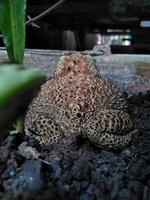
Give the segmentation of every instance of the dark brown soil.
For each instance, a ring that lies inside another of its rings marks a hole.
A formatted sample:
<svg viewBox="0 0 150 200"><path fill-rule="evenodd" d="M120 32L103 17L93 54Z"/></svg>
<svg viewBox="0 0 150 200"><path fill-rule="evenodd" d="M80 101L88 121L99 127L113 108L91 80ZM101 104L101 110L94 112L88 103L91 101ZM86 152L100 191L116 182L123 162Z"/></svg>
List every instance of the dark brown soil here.
<svg viewBox="0 0 150 200"><path fill-rule="evenodd" d="M39 200L43 199L86 200L149 200L150 198L150 92L147 92L146 96L141 94L128 98L130 112L133 116L135 127L138 128L139 135L133 139L132 143L128 147L121 151L115 151L98 149L87 141L81 138L78 134L64 139L61 143L49 150L43 150L34 141L23 134L19 134L15 136L8 136L0 147L0 199L5 200L35 199ZM18 146L27 140L27 147L35 147L40 156L38 159L29 158L26 153L22 154L18 148Z"/></svg>

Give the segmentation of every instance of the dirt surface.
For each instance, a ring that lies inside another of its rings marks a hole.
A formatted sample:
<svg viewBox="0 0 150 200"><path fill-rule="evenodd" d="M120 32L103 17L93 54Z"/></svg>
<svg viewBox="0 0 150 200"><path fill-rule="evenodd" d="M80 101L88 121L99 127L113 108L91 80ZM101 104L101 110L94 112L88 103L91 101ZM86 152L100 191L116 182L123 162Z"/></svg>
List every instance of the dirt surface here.
<svg viewBox="0 0 150 200"><path fill-rule="evenodd" d="M37 143L23 134L19 134L15 136L8 136L0 147L0 200L40 199L46 199L93 200L97 200L101 199L108 200L150 200L150 92L144 95L140 94L129 97L125 94L129 104L129 108L134 120L135 127L138 129L139 135L135 137L128 147L121 151L114 151L98 149L87 141L82 138L77 134L67 138L65 138L57 145L48 150L41 149Z"/></svg>

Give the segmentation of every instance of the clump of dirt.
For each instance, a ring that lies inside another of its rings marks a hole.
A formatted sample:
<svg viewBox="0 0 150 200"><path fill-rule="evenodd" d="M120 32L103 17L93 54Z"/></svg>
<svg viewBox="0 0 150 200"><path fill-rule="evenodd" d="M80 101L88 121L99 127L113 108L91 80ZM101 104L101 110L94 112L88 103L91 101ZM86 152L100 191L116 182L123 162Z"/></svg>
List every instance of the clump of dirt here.
<svg viewBox="0 0 150 200"><path fill-rule="evenodd" d="M100 149L97 148L82 138L77 134L63 139L60 143L49 150L43 150L34 141L23 134L20 134L16 136L8 136L4 142L0 145L0 199L4 200L23 199L38 199L36 200L51 199L88 200L97 200L101 199L108 200L131 200L146 200L150 199L150 94L148 91L146 95L139 94L135 96L127 97L130 111L133 117L134 123L139 132L138 136L134 138L130 145L122 151L115 151Z"/></svg>

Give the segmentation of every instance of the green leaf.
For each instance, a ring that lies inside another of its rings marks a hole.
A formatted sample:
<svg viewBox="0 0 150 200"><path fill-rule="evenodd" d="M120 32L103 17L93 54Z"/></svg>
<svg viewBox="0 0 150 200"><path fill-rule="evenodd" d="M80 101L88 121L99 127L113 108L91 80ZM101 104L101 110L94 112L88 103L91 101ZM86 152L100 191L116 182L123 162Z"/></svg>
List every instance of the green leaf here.
<svg viewBox="0 0 150 200"><path fill-rule="evenodd" d="M12 65L2 64L4 65L0 65L0 129L7 126L13 120L23 112L26 108L29 102L32 98L36 88L38 88L42 82L43 83L45 81L45 77L41 72L40 70L36 69L28 69L22 66L23 65L11 64Z"/></svg>
<svg viewBox="0 0 150 200"><path fill-rule="evenodd" d="M7 51L10 62L18 63L22 63L23 61L24 56L25 36L25 10L26 0L0 0L0 29L3 35L3 38Z"/></svg>

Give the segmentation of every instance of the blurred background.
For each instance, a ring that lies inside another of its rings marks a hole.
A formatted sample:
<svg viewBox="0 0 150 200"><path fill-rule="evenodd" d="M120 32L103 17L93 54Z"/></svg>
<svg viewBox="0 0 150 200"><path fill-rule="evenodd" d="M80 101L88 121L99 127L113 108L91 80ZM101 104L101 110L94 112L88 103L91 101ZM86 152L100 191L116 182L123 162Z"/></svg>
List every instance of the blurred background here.
<svg viewBox="0 0 150 200"><path fill-rule="evenodd" d="M141 54L150 54L150 0L66 0L62 5L33 24L26 27L26 48L43 49L75 50L91 50L95 44L106 44L110 45L112 53ZM57 0L27 0L27 20L30 16L32 18L38 15L59 1ZM1 38L0 40L0 46L4 46Z"/></svg>

